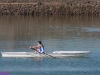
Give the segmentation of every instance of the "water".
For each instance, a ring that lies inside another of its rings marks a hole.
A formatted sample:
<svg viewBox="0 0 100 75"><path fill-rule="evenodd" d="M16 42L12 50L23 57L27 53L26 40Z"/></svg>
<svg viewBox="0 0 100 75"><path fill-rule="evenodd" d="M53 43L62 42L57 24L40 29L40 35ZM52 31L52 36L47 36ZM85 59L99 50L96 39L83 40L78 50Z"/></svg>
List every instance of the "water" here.
<svg viewBox="0 0 100 75"><path fill-rule="evenodd" d="M67 51L73 51L77 50L81 51L83 50L87 51L92 51L92 52L88 57L84 58L61 58L57 59L51 58L2 58L1 54L0 57L0 75L2 71L3 72L7 72L10 75L99 75L100 73L100 29L100 18L95 16L93 17L81 16L83 17L77 16L39 16L41 17L33 16L0 16L0 52L11 52L9 51L17 52L15 51L20 52L27 51L27 52L31 51L28 46L37 45L37 41L40 40L42 41L45 47L45 51L48 52L58 51L62 50Z"/></svg>

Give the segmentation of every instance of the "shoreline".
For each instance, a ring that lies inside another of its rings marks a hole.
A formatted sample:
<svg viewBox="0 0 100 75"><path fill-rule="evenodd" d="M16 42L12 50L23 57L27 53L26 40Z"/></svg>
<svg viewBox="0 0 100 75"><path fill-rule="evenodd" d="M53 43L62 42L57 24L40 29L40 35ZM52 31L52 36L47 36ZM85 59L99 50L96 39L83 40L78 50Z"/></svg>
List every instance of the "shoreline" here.
<svg viewBox="0 0 100 75"><path fill-rule="evenodd" d="M69 0L49 0L51 1L47 0L21 0L21 3L20 0L4 0L6 1L1 0L0 3L0 15L80 15L78 16L83 15L100 15L100 1L98 0L83 0L85 1L79 0L74 0L76 1L72 0L68 1Z"/></svg>

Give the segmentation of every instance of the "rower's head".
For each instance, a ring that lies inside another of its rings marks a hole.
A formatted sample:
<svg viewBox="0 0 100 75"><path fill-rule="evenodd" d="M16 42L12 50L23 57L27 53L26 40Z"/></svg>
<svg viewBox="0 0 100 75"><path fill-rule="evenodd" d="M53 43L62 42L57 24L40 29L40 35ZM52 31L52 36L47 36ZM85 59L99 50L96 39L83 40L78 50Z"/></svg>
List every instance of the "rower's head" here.
<svg viewBox="0 0 100 75"><path fill-rule="evenodd" d="M42 42L40 41L38 41L38 44L42 44Z"/></svg>

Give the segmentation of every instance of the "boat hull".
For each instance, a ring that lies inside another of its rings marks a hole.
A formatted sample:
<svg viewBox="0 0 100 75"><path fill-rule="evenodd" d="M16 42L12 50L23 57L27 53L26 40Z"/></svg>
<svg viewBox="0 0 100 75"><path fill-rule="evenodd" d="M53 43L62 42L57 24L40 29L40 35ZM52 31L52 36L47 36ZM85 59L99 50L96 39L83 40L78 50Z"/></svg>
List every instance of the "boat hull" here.
<svg viewBox="0 0 100 75"><path fill-rule="evenodd" d="M37 53L37 54L33 52L2 52L1 51L2 57L81 57L85 56L85 57L91 52L89 51L54 51L53 53L41 54Z"/></svg>

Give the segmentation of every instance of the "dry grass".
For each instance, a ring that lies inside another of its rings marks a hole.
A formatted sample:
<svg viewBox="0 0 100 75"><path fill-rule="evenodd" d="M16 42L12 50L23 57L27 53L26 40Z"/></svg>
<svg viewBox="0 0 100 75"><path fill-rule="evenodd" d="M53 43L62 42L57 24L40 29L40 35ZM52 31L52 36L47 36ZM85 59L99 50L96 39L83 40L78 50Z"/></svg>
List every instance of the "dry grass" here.
<svg viewBox="0 0 100 75"><path fill-rule="evenodd" d="M0 0L0 14L3 15L100 15L100 1L98 0Z"/></svg>

